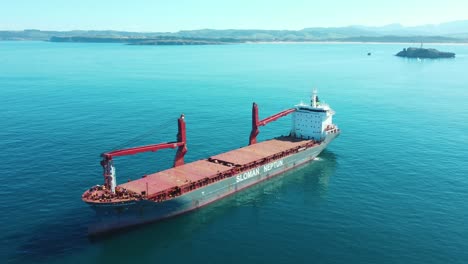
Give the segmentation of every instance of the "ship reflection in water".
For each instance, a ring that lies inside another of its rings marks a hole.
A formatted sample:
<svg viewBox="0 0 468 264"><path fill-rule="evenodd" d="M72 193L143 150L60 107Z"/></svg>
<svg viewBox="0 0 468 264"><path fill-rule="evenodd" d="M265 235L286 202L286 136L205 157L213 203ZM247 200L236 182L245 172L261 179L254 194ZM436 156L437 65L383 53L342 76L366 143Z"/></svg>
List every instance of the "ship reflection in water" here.
<svg viewBox="0 0 468 264"><path fill-rule="evenodd" d="M278 176L273 178L268 181L262 182L253 187L235 195L231 198L235 200L237 206L247 206L250 204L260 207L262 203L268 201L273 195L277 199L289 195L287 191L291 188L295 188L291 184L296 185L301 187L303 191L295 193L302 195L306 201L313 203L325 197L326 193L328 189L329 179L335 171L336 165L336 157L334 153L330 151L324 150L316 160L286 172ZM226 201L226 203L232 203L232 201Z"/></svg>

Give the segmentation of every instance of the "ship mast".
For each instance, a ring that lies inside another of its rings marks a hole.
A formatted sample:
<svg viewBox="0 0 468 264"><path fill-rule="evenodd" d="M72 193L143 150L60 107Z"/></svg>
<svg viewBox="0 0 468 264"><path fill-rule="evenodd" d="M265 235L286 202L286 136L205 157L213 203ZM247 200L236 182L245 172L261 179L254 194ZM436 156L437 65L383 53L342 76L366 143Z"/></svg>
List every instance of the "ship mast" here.
<svg viewBox="0 0 468 264"><path fill-rule="evenodd" d="M313 91L311 99L311 106L314 108L318 107L317 106L317 89L313 89Z"/></svg>

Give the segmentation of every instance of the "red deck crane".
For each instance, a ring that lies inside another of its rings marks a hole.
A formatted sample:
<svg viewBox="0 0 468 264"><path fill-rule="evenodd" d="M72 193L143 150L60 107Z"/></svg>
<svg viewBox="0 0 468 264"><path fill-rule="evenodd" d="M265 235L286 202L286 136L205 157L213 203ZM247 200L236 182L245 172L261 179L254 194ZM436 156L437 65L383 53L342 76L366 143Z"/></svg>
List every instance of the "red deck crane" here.
<svg viewBox="0 0 468 264"><path fill-rule="evenodd" d="M295 108L289 109L283 111L266 118L262 120L259 120L258 111L258 105L255 103L253 103L252 112L252 130L250 135L249 144L250 145L252 145L256 143L256 138L260 131L259 130L259 126L264 126L267 124L292 113L296 110Z"/></svg>
<svg viewBox="0 0 468 264"><path fill-rule="evenodd" d="M103 153L101 155L102 159L101 164L104 170L104 177L105 187L109 189L114 193L116 185L115 171L112 161L114 157L132 155L149 151L154 152L163 149L174 148L178 147L174 162L174 167L176 167L184 164L184 156L187 152L186 141L186 126L183 113L178 120L178 127L177 142L170 142L155 144L124 149Z"/></svg>

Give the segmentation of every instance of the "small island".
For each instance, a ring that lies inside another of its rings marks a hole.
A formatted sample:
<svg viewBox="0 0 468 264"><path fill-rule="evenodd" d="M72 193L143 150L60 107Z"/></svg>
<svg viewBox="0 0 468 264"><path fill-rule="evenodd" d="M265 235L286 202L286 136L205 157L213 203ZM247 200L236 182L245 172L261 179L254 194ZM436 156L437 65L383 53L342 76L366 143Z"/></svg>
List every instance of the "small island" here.
<svg viewBox="0 0 468 264"><path fill-rule="evenodd" d="M439 51L435 49L430 49L420 48L410 47L408 48L404 48L403 50L396 54L396 56L402 57L413 58L428 58L432 59L437 58L453 58L455 57L455 53L449 52L445 52Z"/></svg>

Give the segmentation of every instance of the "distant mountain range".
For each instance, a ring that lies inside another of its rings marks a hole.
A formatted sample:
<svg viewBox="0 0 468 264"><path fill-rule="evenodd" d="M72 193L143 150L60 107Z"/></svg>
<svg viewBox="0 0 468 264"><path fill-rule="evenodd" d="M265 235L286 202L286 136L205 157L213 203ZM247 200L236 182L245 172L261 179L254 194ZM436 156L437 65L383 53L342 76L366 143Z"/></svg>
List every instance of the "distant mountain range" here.
<svg viewBox="0 0 468 264"><path fill-rule="evenodd" d="M464 20L432 25L405 27L399 24L392 24L380 27L357 26L337 27L316 27L299 30L272 30L238 29L214 30L215 29L186 30L175 32L131 32L107 30L98 31L94 30L50 31L33 30L13 31L0 31L0 40L37 40L63 42L114 42L147 45L184 45L215 44L249 42L298 41L339 41L362 42L435 42L468 43L468 20Z"/></svg>
<svg viewBox="0 0 468 264"><path fill-rule="evenodd" d="M354 27L373 32L380 34L391 35L399 35L403 36L414 35L435 36L436 35L440 36L453 37L468 37L468 20L462 20L460 21L455 21L444 23L438 24L420 25L422 26L405 27L400 24L392 24L381 27L376 27L354 26Z"/></svg>

